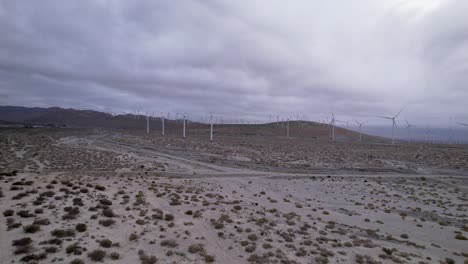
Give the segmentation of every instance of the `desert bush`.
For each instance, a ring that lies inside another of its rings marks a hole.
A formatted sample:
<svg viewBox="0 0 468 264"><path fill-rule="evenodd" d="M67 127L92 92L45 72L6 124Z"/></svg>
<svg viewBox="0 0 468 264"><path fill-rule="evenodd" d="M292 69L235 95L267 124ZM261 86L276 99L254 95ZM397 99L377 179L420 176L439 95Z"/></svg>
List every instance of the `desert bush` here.
<svg viewBox="0 0 468 264"><path fill-rule="evenodd" d="M215 257L211 255L204 255L204 259L206 263L211 263L215 261Z"/></svg>
<svg viewBox="0 0 468 264"><path fill-rule="evenodd" d="M87 225L84 223L78 223L75 227L75 229L79 232L85 232L87 229Z"/></svg>
<svg viewBox="0 0 468 264"><path fill-rule="evenodd" d="M138 252L141 263L142 264L154 264L156 263L158 259L153 255L148 256L146 253L140 250L139 252Z"/></svg>
<svg viewBox="0 0 468 264"><path fill-rule="evenodd" d="M12 242L12 246L26 246L31 244L32 243L32 239L29 237L25 237L17 240L13 240Z"/></svg>
<svg viewBox="0 0 468 264"><path fill-rule="evenodd" d="M4 211L3 214L5 217L9 217L13 215L14 214L14 210L8 209Z"/></svg>
<svg viewBox="0 0 468 264"><path fill-rule="evenodd" d="M112 245L112 241L108 239L104 239L100 241L99 240L99 245L102 247L106 248L110 248Z"/></svg>
<svg viewBox="0 0 468 264"><path fill-rule="evenodd" d="M55 195L55 192L51 191L47 191L42 193L38 196L45 197L51 197Z"/></svg>
<svg viewBox="0 0 468 264"><path fill-rule="evenodd" d="M58 248L54 246L52 246L44 248L44 251L47 253L54 253L58 252Z"/></svg>
<svg viewBox="0 0 468 264"><path fill-rule="evenodd" d="M258 240L258 236L255 234L250 234L249 236L248 234L248 239L252 241L254 241Z"/></svg>
<svg viewBox="0 0 468 264"><path fill-rule="evenodd" d="M111 208L107 208L103 210L102 213L104 216L110 218L115 217L115 215L112 209Z"/></svg>
<svg viewBox="0 0 468 264"><path fill-rule="evenodd" d="M174 248L178 246L178 243L176 241L169 239L165 239L167 240L162 240L160 244L160 245L165 247Z"/></svg>
<svg viewBox="0 0 468 264"><path fill-rule="evenodd" d="M112 219L106 219L104 220L100 220L99 223L100 224L106 227L108 227L115 223L116 222Z"/></svg>
<svg viewBox="0 0 468 264"><path fill-rule="evenodd" d="M104 191L107 189L105 187L100 185L96 185L95 188L95 189L100 191Z"/></svg>
<svg viewBox="0 0 468 264"><path fill-rule="evenodd" d="M118 260L120 258L120 254L117 252L112 252L110 255L111 259L114 260Z"/></svg>
<svg viewBox="0 0 468 264"><path fill-rule="evenodd" d="M81 198L77 197L73 199L73 205L76 206L84 206L84 204Z"/></svg>
<svg viewBox="0 0 468 264"><path fill-rule="evenodd" d="M65 220L69 220L76 219L77 216L80 212L79 207L65 207L64 210L65 212L66 210L67 214L63 215L62 219Z"/></svg>
<svg viewBox="0 0 468 264"><path fill-rule="evenodd" d="M57 245L61 245L63 243L62 239L56 238L55 238L45 241L45 243L50 244Z"/></svg>
<svg viewBox="0 0 468 264"><path fill-rule="evenodd" d="M27 233L35 233L40 230L40 225L34 224L30 224L32 225L27 225L23 227L24 232Z"/></svg>
<svg viewBox="0 0 468 264"><path fill-rule="evenodd" d="M17 214L18 215L23 218L28 218L36 216L28 211L30 210L20 210L22 211L18 211Z"/></svg>
<svg viewBox="0 0 468 264"><path fill-rule="evenodd" d="M31 251L32 249L31 242L32 244L32 239L28 237L25 237L17 240L13 240L11 245L17 248L14 250L14 254L16 255L21 254L25 254Z"/></svg>
<svg viewBox="0 0 468 264"><path fill-rule="evenodd" d="M76 242L72 244L68 246L67 245L66 252L68 254L81 255L83 251L83 249L79 246L78 242Z"/></svg>
<svg viewBox="0 0 468 264"><path fill-rule="evenodd" d="M88 252L88 257L93 261L102 261L106 255L106 252L102 250L97 249L95 250L94 250L89 253Z"/></svg>
<svg viewBox="0 0 468 264"><path fill-rule="evenodd" d="M189 246L188 251L189 253L193 254L197 253L201 253L205 251L203 244L197 243L195 244L193 244Z"/></svg>
<svg viewBox="0 0 468 264"><path fill-rule="evenodd" d="M170 214L166 214L165 216L165 220L168 221L173 221L175 219L174 215Z"/></svg>
<svg viewBox="0 0 468 264"><path fill-rule="evenodd" d="M84 264L85 262L81 259L75 258L77 259L73 259L70 263L71 264Z"/></svg>
<svg viewBox="0 0 468 264"><path fill-rule="evenodd" d="M72 229L70 228L65 230L63 229L56 229L51 231L51 235L55 237L60 238L66 237L75 236L75 231Z"/></svg>
<svg viewBox="0 0 468 264"><path fill-rule="evenodd" d="M103 205L109 206L112 205L112 201L109 200L105 198L103 198L99 200L99 203Z"/></svg>
<svg viewBox="0 0 468 264"><path fill-rule="evenodd" d="M42 225L49 225L50 223L49 219L45 218L37 218L39 219L35 219L33 223L33 224Z"/></svg>
<svg viewBox="0 0 468 264"><path fill-rule="evenodd" d="M132 241L137 239L138 238L137 234L133 233L129 236L129 240Z"/></svg>
<svg viewBox="0 0 468 264"><path fill-rule="evenodd" d="M47 253L43 252L38 254L33 254L27 255L21 258L20 261L23 262L28 262L37 263L39 261L47 258Z"/></svg>
<svg viewBox="0 0 468 264"><path fill-rule="evenodd" d="M152 213L152 218L158 220L162 220L164 215L162 210L158 209L155 209L155 213L153 215Z"/></svg>

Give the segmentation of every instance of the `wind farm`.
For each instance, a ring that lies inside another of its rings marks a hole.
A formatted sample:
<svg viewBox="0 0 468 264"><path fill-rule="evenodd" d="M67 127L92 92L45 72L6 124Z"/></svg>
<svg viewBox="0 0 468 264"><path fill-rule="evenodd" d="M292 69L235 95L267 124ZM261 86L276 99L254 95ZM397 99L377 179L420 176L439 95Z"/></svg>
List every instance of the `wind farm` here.
<svg viewBox="0 0 468 264"><path fill-rule="evenodd" d="M91 1L35 1L13 0L0 3L0 264L134 264L451 264L468 262L468 115L466 106L468 75L468 2L443 0L277 1Z"/></svg>

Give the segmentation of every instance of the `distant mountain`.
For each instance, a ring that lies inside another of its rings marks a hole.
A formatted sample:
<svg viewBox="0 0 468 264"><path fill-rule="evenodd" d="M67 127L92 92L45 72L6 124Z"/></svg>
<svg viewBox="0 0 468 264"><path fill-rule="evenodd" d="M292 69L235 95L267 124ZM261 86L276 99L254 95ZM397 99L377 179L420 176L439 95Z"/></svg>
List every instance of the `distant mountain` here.
<svg viewBox="0 0 468 264"><path fill-rule="evenodd" d="M119 118L115 118L110 114L92 110L86 110L66 109L57 107L45 108L36 107L32 108L17 106L0 106L0 120L11 123L30 125L49 125L73 127L83 127L87 128L94 127L118 127L122 125L126 128L126 123L128 123L129 127L135 126L134 122L123 122L119 122L119 120L125 120L126 116L120 114ZM128 118L129 120L133 119L136 120L142 118L142 116L133 116Z"/></svg>

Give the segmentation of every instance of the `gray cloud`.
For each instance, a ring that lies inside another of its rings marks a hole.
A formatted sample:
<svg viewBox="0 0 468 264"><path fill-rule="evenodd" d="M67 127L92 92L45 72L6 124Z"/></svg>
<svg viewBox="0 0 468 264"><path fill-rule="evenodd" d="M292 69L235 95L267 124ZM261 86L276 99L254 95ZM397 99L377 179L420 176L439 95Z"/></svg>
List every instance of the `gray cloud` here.
<svg viewBox="0 0 468 264"><path fill-rule="evenodd" d="M136 110L155 112L187 112L195 116L210 113L228 116L265 117L270 114L291 115L298 113L311 115L314 119L323 119L331 110L348 119L355 117L370 119L377 114L388 115L398 111L403 105L410 104L405 116L426 123L444 123L451 115L461 120L468 117L466 113L468 58L468 2L452 0L379 0L337 1L298 1L287 5L282 1L183 1L85 1L65 2L57 0L31 1L0 1L0 104L86 108L118 112Z"/></svg>

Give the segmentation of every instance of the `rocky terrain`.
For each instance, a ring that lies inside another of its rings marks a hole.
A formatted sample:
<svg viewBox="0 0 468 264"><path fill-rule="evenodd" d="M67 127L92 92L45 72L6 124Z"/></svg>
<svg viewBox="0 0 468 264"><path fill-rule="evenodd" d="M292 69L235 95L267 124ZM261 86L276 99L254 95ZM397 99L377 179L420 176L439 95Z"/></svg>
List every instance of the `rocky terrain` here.
<svg viewBox="0 0 468 264"><path fill-rule="evenodd" d="M248 136L217 136L211 144L204 134L183 138L119 131L64 129L3 129L0 133L0 263L290 263L468 263L468 177L468 148L462 146L365 144L346 142L327 142L296 138Z"/></svg>

